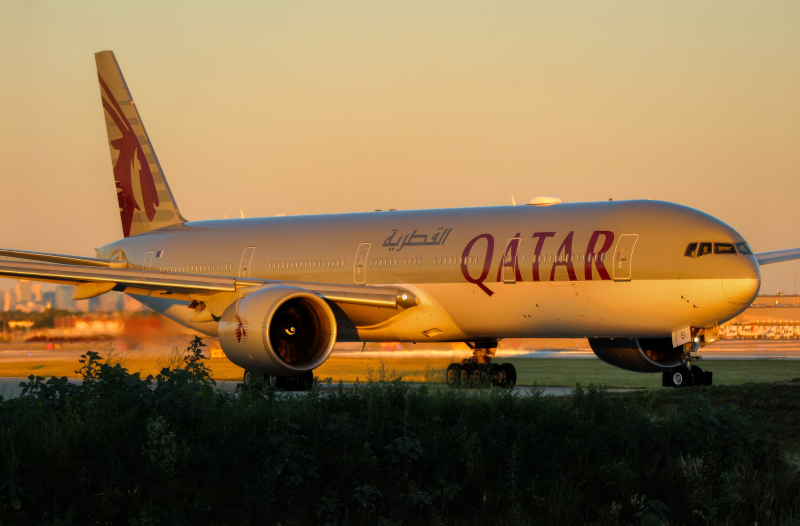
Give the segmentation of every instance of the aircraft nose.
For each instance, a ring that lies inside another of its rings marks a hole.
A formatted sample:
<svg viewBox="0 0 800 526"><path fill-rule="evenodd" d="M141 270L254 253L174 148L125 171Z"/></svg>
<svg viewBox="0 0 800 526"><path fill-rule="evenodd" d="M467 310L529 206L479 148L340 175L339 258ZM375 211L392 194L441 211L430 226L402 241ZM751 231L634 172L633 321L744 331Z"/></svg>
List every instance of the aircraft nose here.
<svg viewBox="0 0 800 526"><path fill-rule="evenodd" d="M754 257L739 255L724 265L722 272L722 284L723 290L726 295L732 302L742 305L749 305L755 298L760 288L760 270L757 262Z"/></svg>

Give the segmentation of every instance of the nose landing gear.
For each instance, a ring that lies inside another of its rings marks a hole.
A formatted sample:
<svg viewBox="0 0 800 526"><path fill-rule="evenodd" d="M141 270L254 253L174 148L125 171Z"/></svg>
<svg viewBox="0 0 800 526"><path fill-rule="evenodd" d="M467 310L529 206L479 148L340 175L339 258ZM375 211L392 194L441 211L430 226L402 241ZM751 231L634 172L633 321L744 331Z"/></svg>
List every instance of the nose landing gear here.
<svg viewBox="0 0 800 526"><path fill-rule="evenodd" d="M473 351L473 355L459 364L455 363L448 366L446 373L446 382L449 387L499 387L511 389L516 385L517 377L515 367L510 363L498 364L492 364L491 361L496 352L497 340L466 342Z"/></svg>
<svg viewBox="0 0 800 526"><path fill-rule="evenodd" d="M692 360L700 359L688 353L682 358L683 364L671 370L662 373L662 387L669 387L711 386L713 381L712 372L708 371L703 371L699 366L691 365ZM692 351L696 351L697 347L696 345L692 347Z"/></svg>

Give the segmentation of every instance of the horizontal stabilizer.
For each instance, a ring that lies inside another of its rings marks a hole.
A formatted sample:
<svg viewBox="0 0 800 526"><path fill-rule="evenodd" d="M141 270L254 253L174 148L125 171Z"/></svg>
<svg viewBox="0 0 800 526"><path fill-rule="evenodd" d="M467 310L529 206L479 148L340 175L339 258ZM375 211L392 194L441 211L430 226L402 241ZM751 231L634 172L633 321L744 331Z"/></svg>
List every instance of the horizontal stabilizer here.
<svg viewBox="0 0 800 526"><path fill-rule="evenodd" d="M760 266L763 265L793 260L800 259L800 248L782 250L760 253L755 255Z"/></svg>

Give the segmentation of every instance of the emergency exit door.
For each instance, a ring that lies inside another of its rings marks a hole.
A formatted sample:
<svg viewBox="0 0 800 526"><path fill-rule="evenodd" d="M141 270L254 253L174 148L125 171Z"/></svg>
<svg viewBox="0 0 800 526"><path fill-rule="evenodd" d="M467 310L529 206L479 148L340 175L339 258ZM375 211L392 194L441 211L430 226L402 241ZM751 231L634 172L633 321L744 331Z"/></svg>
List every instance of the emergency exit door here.
<svg viewBox="0 0 800 526"><path fill-rule="evenodd" d="M614 281L630 281L631 277L631 273L632 257L635 245L638 238L638 234L627 234L620 237L616 246L613 263L613 275Z"/></svg>
<svg viewBox="0 0 800 526"><path fill-rule="evenodd" d="M239 277L251 277L251 268L255 247L248 247L244 250L240 264Z"/></svg>
<svg viewBox="0 0 800 526"><path fill-rule="evenodd" d="M152 265L152 260L154 255L154 251L148 251L145 256L143 267L146 270L150 270Z"/></svg>
<svg viewBox="0 0 800 526"><path fill-rule="evenodd" d="M354 285L365 285L366 281L366 270L367 258L371 243L362 243L359 247L356 255L354 267Z"/></svg>

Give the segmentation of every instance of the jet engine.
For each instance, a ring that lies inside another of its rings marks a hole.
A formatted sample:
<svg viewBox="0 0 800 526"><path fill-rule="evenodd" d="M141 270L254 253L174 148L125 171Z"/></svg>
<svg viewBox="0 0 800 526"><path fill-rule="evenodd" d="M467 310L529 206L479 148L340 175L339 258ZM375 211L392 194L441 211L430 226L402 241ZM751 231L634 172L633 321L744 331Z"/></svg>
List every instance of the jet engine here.
<svg viewBox="0 0 800 526"><path fill-rule="evenodd" d="M287 376L308 372L322 364L329 356L336 342L337 326L332 309L323 298L306 289L280 285L257 290L237 300L224 311L219 323L219 338L221 346L227 357L235 364L247 370L257 371L265 375Z"/></svg>
<svg viewBox="0 0 800 526"><path fill-rule="evenodd" d="M673 347L671 338L589 338L590 345L595 354L602 360L611 365L630 371L646 373L653 373L669 371L681 365L681 358L683 354L683 347Z"/></svg>

